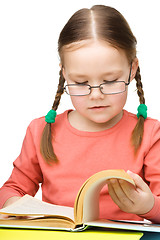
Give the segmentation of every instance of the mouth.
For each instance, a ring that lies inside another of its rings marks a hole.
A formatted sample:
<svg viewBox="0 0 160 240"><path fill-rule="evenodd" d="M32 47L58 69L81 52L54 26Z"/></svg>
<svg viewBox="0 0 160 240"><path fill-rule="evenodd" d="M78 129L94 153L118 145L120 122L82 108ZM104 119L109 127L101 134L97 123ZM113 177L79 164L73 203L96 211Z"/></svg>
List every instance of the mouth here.
<svg viewBox="0 0 160 240"><path fill-rule="evenodd" d="M96 110L94 111L98 110L96 111L104 110L109 107L107 106L95 106L88 108L91 110Z"/></svg>

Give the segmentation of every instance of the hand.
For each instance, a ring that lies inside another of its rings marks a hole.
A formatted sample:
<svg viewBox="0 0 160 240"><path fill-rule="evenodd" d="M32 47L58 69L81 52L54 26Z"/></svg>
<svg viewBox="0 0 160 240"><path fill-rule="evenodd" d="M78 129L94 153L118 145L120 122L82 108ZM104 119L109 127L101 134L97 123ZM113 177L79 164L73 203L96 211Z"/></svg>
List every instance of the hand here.
<svg viewBox="0 0 160 240"><path fill-rule="evenodd" d="M4 203L3 208L4 208L10 205L15 202L22 197L14 196L10 198Z"/></svg>
<svg viewBox="0 0 160 240"><path fill-rule="evenodd" d="M148 212L153 208L154 204L154 197L150 189L146 183L144 182L140 176L129 171L127 173L131 176L134 181L136 185L136 187L124 180L112 179L111 179L107 181L108 185L108 190L110 195L112 199L118 206L122 211L135 214L140 215L146 214Z"/></svg>
<svg viewBox="0 0 160 240"><path fill-rule="evenodd" d="M14 196L10 198L4 203L3 208L7 207L8 206L15 202L22 197ZM13 217L13 216L4 214L0 214L0 219L5 219ZM14 218L21 219L21 216L15 216L17 217L14 216Z"/></svg>

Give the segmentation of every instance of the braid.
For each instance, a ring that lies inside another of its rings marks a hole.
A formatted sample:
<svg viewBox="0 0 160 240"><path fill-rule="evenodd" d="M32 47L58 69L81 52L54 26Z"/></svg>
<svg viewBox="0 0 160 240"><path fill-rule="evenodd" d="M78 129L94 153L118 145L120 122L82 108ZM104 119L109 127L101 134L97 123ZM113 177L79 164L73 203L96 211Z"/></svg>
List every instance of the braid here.
<svg viewBox="0 0 160 240"><path fill-rule="evenodd" d="M132 145L133 145L135 149L135 153L136 153L138 149L141 144L143 138L144 126L144 122L145 120L143 116L140 116L134 129L132 133L131 139ZM145 104L145 100L144 95L143 86L141 81L140 68L138 67L135 77L137 89L137 93L139 97L139 100L140 104Z"/></svg>
<svg viewBox="0 0 160 240"><path fill-rule="evenodd" d="M62 73L62 68L59 72L60 78L59 77L59 82L57 91L54 102L52 108L52 109L56 111L59 105L61 97L64 91L63 87L64 87L65 80Z"/></svg>
<svg viewBox="0 0 160 240"><path fill-rule="evenodd" d="M57 163L58 161L56 154L54 152L52 144L51 126L51 123L47 123L45 127L44 128L42 135L40 146L40 150L43 157L49 165L53 161ZM60 77L59 78L59 82L58 87L55 98L52 108L52 109L56 111L59 105L61 97L64 91L64 88L63 90L65 80L62 73L62 68L59 73Z"/></svg>
<svg viewBox="0 0 160 240"><path fill-rule="evenodd" d="M137 82L136 84L137 88L137 93L139 97L140 104L145 104L145 100L144 95L143 86L141 80L140 70L139 65L136 73L135 78Z"/></svg>

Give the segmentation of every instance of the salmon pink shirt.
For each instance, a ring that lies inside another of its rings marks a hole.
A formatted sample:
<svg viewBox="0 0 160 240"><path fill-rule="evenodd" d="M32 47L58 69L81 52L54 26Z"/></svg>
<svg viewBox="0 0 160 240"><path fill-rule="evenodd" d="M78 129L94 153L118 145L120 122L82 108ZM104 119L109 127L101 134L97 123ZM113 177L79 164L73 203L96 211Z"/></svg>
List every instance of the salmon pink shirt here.
<svg viewBox="0 0 160 240"><path fill-rule="evenodd" d="M149 186L154 195L155 201L154 206L151 211L142 216L123 212L119 208L112 200L107 191L107 185L103 188L100 194L100 218L138 220L145 218L155 222L160 222L160 121L149 118L146 118L144 126L144 135L142 143L137 156L135 157L133 148L130 143L131 134L137 122L137 116L124 110L122 119L115 125L109 129L97 132L92 132L80 131L72 127L69 122L67 117L70 110L68 110L56 117L56 121L52 124L53 148L59 160L59 164L48 165L41 156L40 149L40 143L42 132L46 123L44 117L33 120L28 127L20 155L14 162L14 167L10 177L0 189L0 209L7 199L13 196L22 196L26 194L35 195L41 184L42 192L42 200L50 203L73 207L76 196L81 186L87 178L99 171L110 169L120 169L129 170L140 175Z"/></svg>

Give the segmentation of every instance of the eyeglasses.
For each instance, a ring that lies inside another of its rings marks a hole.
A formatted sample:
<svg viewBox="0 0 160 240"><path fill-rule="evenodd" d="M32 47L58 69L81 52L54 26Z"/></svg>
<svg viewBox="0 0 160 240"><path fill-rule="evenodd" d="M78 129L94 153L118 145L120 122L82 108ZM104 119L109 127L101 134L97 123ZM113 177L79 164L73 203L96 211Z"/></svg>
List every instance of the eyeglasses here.
<svg viewBox="0 0 160 240"><path fill-rule="evenodd" d="M130 83L131 69L130 71L129 77L128 79L128 83L127 83L124 81L109 81L105 83L103 83L98 86L91 86L88 84L78 83L80 84L71 84L65 85L64 90L68 95L73 96L85 96L90 94L93 87L94 88L99 88L102 94L109 95L122 93L126 91L126 85L127 87Z"/></svg>

